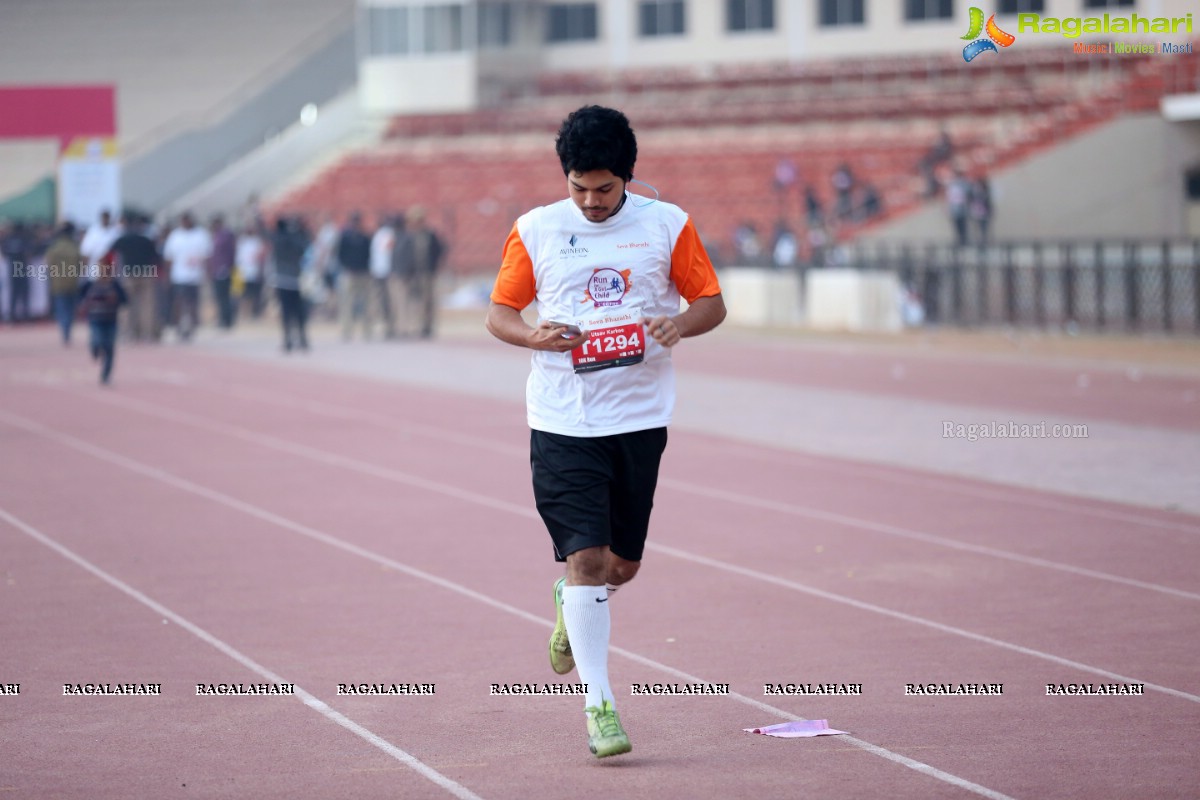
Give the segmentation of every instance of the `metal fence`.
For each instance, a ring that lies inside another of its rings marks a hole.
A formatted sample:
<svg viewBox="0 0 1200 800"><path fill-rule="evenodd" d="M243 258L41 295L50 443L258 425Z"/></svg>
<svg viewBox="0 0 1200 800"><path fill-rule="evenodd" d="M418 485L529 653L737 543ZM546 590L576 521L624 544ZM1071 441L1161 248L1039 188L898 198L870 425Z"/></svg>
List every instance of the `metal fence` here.
<svg viewBox="0 0 1200 800"><path fill-rule="evenodd" d="M839 266L896 271L902 284L921 298L927 321L966 325L1002 324L1038 327L1074 327L1103 330L1200 334L1200 240L1033 242L1009 242L978 246L958 246L942 243L857 243L840 250Z"/></svg>

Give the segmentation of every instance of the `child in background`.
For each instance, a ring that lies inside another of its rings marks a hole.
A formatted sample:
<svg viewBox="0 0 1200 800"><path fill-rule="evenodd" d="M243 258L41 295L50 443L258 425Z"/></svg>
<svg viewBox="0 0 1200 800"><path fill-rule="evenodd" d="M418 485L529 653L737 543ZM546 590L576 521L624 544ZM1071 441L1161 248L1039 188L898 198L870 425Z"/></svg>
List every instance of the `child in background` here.
<svg viewBox="0 0 1200 800"><path fill-rule="evenodd" d="M117 334L117 320L119 307L128 302L127 294L115 277L111 259L106 259L105 263L101 264L97 277L80 288L81 301L88 315L91 335L91 352L93 360L102 359L100 378L101 384L109 384L114 359Z"/></svg>

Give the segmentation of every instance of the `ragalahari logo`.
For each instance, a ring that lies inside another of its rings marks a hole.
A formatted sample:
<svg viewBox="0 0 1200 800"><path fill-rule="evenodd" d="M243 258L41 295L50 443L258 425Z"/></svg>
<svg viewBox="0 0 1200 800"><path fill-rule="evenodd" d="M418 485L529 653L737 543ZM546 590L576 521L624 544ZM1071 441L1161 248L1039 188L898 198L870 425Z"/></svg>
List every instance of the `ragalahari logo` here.
<svg viewBox="0 0 1200 800"><path fill-rule="evenodd" d="M988 18L985 27L983 10L976 7L969 7L969 29L966 35L962 36L962 40L973 40L963 48L963 58L968 63L981 54L987 51L998 52L997 45L1001 47L1007 47L1015 43L1015 37L999 28L994 19L994 14ZM981 33L986 30L988 38L979 38Z"/></svg>

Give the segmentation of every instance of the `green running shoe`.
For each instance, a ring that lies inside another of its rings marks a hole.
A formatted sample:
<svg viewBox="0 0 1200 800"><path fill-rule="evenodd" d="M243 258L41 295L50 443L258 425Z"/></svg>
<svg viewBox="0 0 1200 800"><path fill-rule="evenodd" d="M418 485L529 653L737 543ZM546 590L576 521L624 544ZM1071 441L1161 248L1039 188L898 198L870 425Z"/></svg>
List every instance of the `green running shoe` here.
<svg viewBox="0 0 1200 800"><path fill-rule="evenodd" d="M632 747L628 736L622 727L618 715L610 701L604 700L601 708L589 707L585 709L588 719L589 749L598 759L630 752Z"/></svg>
<svg viewBox="0 0 1200 800"><path fill-rule="evenodd" d="M562 593L565 582L565 577L557 580L554 585L554 597L556 612L556 624L549 642L549 656L551 665L554 672L560 675L569 673L574 668L575 664L562 611Z"/></svg>

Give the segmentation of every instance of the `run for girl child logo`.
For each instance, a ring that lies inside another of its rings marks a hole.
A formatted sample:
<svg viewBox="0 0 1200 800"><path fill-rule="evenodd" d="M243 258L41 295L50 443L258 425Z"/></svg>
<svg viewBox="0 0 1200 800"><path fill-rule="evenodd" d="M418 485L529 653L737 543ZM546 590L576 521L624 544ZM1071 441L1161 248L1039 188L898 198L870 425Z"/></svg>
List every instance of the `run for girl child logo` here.
<svg viewBox="0 0 1200 800"><path fill-rule="evenodd" d="M612 268L600 268L595 270L589 279L586 293L588 298L583 302L592 301L595 307L610 306L616 306L621 304L630 287L630 270L618 271Z"/></svg>

